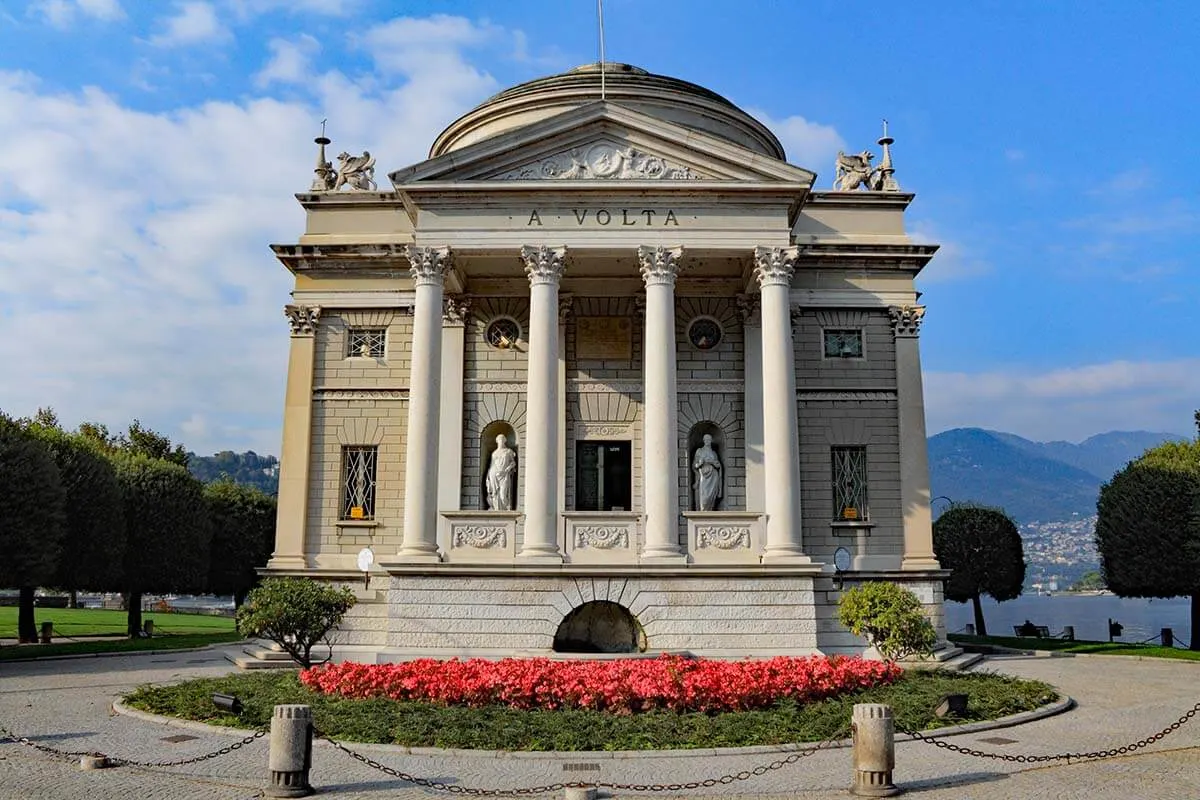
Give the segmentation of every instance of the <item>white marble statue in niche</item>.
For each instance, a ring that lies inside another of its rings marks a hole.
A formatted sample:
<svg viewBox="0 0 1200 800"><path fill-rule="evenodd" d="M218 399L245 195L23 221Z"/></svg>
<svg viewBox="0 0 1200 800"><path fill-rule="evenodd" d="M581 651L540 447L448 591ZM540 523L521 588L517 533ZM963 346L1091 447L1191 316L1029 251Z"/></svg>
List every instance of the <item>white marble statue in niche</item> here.
<svg viewBox="0 0 1200 800"><path fill-rule="evenodd" d="M722 464L712 445L713 439L712 434L705 434L702 440L703 444L694 452L692 466L695 476L693 486L695 511L715 511L722 496Z"/></svg>
<svg viewBox="0 0 1200 800"><path fill-rule="evenodd" d="M490 510L505 511L513 510L514 486L517 466L515 451L507 446L507 438L503 433L496 437L496 448L491 454L489 467L486 477L486 485L488 506Z"/></svg>

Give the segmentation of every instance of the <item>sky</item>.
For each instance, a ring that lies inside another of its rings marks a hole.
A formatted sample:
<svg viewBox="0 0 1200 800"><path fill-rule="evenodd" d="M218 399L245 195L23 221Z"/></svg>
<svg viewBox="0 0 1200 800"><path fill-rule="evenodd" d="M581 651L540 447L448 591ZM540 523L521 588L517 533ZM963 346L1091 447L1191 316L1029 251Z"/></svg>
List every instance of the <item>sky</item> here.
<svg viewBox="0 0 1200 800"><path fill-rule="evenodd" d="M18 417L50 405L69 428L89 419L123 430L134 417L201 454L226 449L278 454L289 337L283 311L291 280L267 245L297 241L305 220L293 193L308 189L321 120L326 119L335 152L370 150L381 176L422 159L443 126L504 87L597 60L596 4L591 0L476 2L397 0L0 0L0 409ZM1041 439L1078 440L1113 429L1192 433L1192 410L1200 406L1199 207L1193 139L1200 134L1200 82L1194 78L1200 2L928 2L918 4L767 0L607 0L604 6L607 57L701 84L729 98L767 124L784 144L791 162L818 172L818 188L830 187L836 151L876 150L882 117L889 120L897 180L917 196L907 215L910 234L942 249L917 280L927 312L921 336L928 432L974 425Z"/></svg>

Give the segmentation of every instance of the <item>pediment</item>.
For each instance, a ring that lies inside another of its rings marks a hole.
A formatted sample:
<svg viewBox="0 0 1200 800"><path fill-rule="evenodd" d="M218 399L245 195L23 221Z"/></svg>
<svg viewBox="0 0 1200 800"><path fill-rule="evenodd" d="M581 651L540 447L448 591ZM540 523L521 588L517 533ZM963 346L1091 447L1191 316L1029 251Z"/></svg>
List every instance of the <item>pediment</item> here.
<svg viewBox="0 0 1200 800"><path fill-rule="evenodd" d="M733 143L608 102L598 101L515 129L389 174L398 191L417 185L484 181L525 182L566 181L713 182L780 183L810 187L816 174Z"/></svg>

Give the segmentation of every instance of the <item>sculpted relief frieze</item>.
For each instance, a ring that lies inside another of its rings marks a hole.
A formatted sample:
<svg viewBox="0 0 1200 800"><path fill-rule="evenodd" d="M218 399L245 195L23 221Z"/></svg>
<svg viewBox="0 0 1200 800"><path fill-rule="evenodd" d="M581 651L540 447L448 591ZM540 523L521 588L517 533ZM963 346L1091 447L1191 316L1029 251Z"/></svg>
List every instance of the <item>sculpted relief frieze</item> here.
<svg viewBox="0 0 1200 800"><path fill-rule="evenodd" d="M601 141L587 146L572 148L516 168L496 176L500 180L593 179L658 180L696 180L708 177L685 165L615 142Z"/></svg>

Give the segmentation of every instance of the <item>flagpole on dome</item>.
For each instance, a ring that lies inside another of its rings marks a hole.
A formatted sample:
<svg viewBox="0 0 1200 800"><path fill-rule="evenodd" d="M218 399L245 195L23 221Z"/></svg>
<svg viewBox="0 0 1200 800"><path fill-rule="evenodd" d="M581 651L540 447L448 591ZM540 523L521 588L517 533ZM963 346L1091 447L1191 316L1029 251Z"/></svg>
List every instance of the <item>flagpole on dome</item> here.
<svg viewBox="0 0 1200 800"><path fill-rule="evenodd" d="M598 22L599 32L599 56L601 95L603 101L606 97L605 55L604 25L603 18L603 4L602 0L597 0Z"/></svg>

